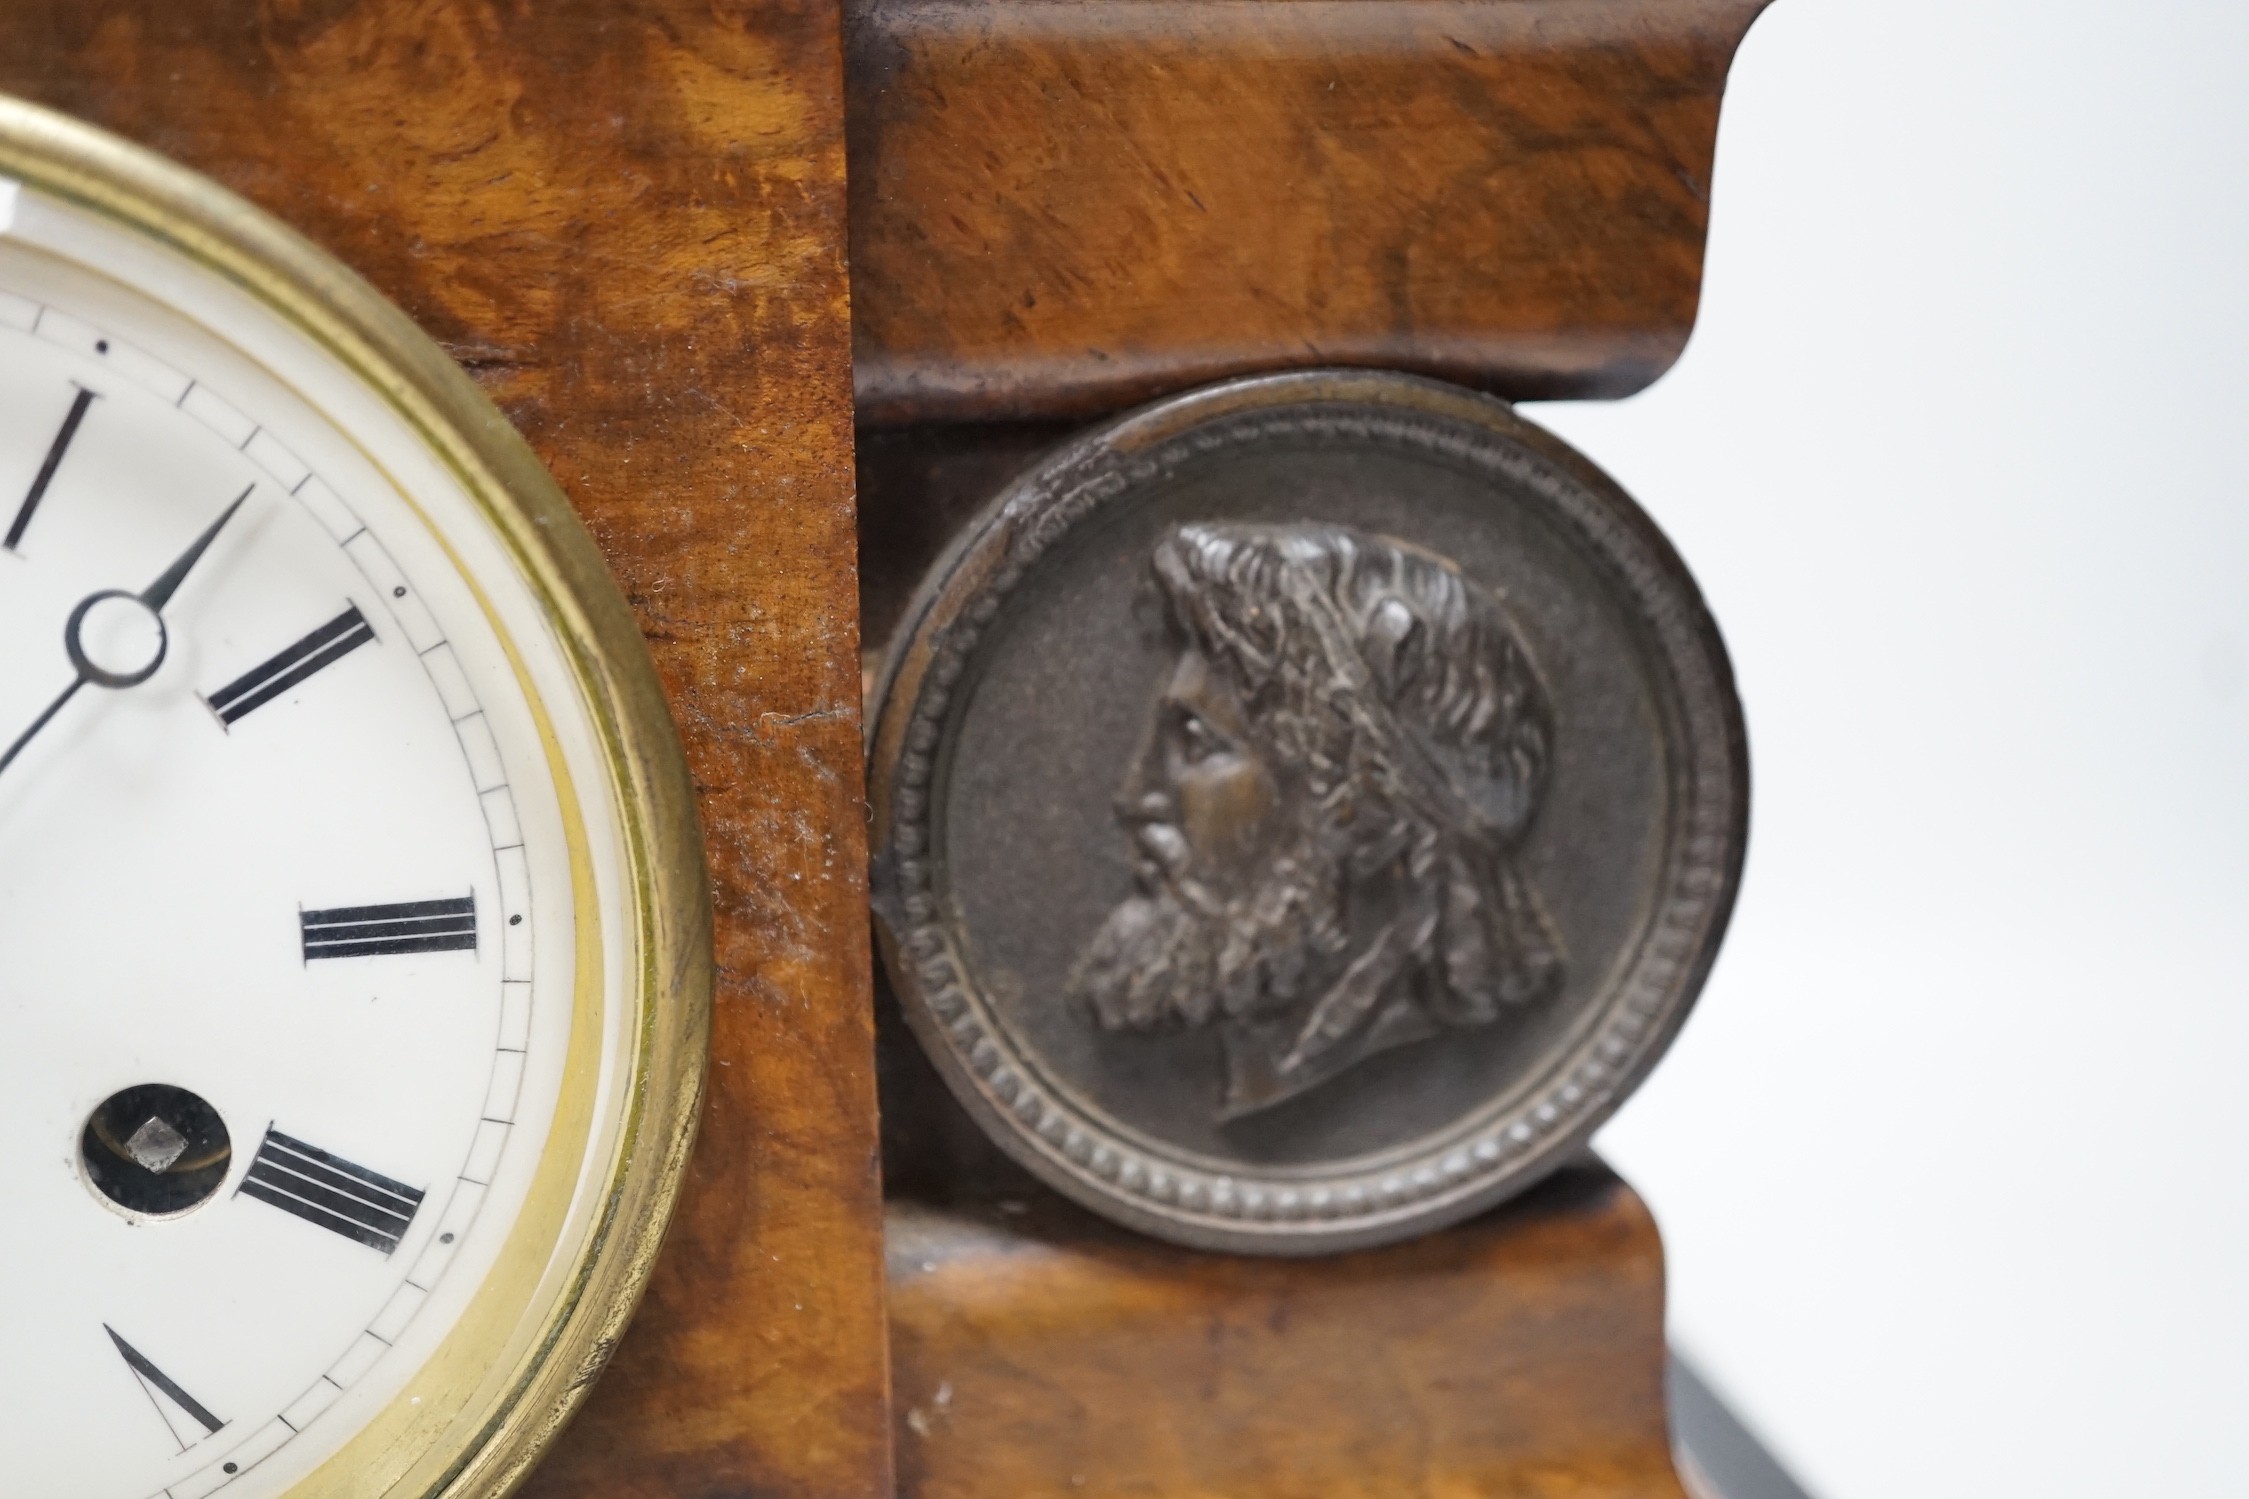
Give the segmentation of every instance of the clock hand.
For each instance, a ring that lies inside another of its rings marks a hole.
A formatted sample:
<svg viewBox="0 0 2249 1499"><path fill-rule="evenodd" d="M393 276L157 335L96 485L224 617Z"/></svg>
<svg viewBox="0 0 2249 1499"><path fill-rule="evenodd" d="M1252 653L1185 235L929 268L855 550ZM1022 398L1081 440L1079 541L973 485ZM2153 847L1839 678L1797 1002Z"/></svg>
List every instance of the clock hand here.
<svg viewBox="0 0 2249 1499"><path fill-rule="evenodd" d="M74 609L65 630L65 649L77 670L77 677L0 756L0 772L4 772L30 742L90 680L112 688L135 685L151 676L162 661L167 645L161 613L189 574L255 489L254 482L142 593L130 596L111 589L91 596ZM86 655L79 636L85 617L95 604L114 597L134 598L156 616L160 641L153 661L145 668L132 674L114 674L97 667Z"/></svg>
<svg viewBox="0 0 2249 1499"><path fill-rule="evenodd" d="M216 539L218 535L245 503L255 487L254 482L235 500L139 598L149 609L160 614L189 573Z"/></svg>
<svg viewBox="0 0 2249 1499"><path fill-rule="evenodd" d="M63 692L14 742L0 757L0 772L4 772L33 738L67 703L86 684L87 678L81 674Z"/></svg>

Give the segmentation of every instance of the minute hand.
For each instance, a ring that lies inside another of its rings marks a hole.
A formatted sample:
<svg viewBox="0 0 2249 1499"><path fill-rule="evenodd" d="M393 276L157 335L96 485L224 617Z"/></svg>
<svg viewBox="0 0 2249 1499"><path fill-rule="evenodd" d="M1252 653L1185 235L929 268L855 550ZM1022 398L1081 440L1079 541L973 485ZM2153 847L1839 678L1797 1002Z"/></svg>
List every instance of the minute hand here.
<svg viewBox="0 0 2249 1499"><path fill-rule="evenodd" d="M198 562L249 497L255 485L249 487L138 597L141 603L158 615L160 626L162 611ZM18 737L0 757L0 772L5 772L31 741L90 680L82 651L72 648L69 655L79 664L78 675L48 707ZM71 630L66 632L66 646L75 647L75 628L85 612L84 604L72 615Z"/></svg>

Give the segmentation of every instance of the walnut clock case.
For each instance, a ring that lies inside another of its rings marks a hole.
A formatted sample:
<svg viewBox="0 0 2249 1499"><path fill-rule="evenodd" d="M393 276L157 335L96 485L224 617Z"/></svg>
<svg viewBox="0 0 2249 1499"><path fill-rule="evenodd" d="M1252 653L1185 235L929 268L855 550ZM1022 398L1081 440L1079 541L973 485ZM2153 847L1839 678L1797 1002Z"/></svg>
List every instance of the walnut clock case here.
<svg viewBox="0 0 2249 1499"><path fill-rule="evenodd" d="M10 1491L99 1499L498 1495L520 1480L600 1369L646 1281L693 1139L710 1010L711 928L691 787L643 642L582 527L520 438L442 353L348 270L218 187L94 129L0 100L0 949L1 1256L20 1291L0 1303L11 1373L0 1378L0 1470Z"/></svg>

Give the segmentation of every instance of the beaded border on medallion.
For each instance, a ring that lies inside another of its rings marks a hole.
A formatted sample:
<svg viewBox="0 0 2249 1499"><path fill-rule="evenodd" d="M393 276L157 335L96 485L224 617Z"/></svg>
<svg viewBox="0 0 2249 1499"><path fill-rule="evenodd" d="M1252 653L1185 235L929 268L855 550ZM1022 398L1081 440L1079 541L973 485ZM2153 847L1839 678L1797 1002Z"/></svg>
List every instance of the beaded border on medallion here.
<svg viewBox="0 0 2249 1499"><path fill-rule="evenodd" d="M1396 386L1438 390L1536 432L1499 402L1411 377L1352 372L1339 376L1346 390L1285 405L1230 410L1129 454L1110 447L1099 432L1019 481L976 531L1008 534L1007 554L968 606L933 639L896 765L887 859L898 959L891 964L911 1021L972 1110L989 1114L998 1142L1071 1196L1143 1229L1201 1246L1273 1253L1325 1252L1383 1242L1463 1217L1537 1181L1608 1116L1658 1058L1690 1008L1729 915L1746 837L1746 771L1740 715L1722 645L1693 584L1651 525L1493 421L1376 404ZM1479 1112L1430 1143L1372 1169L1339 1169L1325 1176L1216 1170L1126 1140L1040 1080L974 983L949 927L930 823L938 756L958 684L1009 595L1048 550L1107 504L1161 482L1181 465L1226 447L1278 440L1302 444L1393 444L1470 468L1540 498L1637 610L1671 696L1670 844L1651 910L1621 980L1608 987L1598 1020L1510 1106ZM1288 384L1321 378L1295 375L1241 384Z"/></svg>

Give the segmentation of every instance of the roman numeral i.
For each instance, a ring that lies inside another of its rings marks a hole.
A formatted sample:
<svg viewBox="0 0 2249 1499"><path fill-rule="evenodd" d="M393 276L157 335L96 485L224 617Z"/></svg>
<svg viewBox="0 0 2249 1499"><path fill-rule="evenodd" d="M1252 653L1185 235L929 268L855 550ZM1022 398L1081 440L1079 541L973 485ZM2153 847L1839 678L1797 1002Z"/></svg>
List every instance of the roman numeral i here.
<svg viewBox="0 0 2249 1499"><path fill-rule="evenodd" d="M238 1192L388 1255L396 1250L426 1194L270 1127Z"/></svg>

